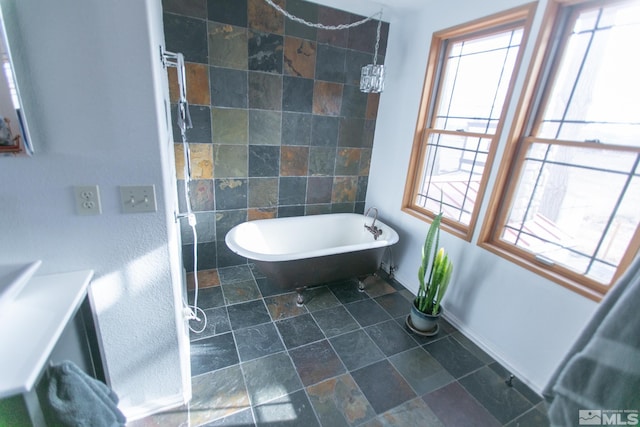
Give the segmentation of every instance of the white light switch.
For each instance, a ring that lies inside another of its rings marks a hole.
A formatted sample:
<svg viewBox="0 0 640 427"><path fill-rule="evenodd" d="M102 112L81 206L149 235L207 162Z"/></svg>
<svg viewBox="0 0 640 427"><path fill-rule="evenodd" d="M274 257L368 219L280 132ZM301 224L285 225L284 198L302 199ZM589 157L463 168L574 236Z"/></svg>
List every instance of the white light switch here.
<svg viewBox="0 0 640 427"><path fill-rule="evenodd" d="M121 200L124 214L125 213L156 212L155 186L152 185L148 186L120 186Z"/></svg>

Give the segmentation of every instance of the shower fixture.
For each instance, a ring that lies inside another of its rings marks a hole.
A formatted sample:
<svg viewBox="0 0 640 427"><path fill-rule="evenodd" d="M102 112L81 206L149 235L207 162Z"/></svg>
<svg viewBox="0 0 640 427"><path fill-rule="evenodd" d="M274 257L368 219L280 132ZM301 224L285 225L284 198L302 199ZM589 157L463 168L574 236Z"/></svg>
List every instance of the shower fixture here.
<svg viewBox="0 0 640 427"><path fill-rule="evenodd" d="M179 90L178 111L178 125L181 131L184 140L186 140L186 129L192 128L192 124L189 112L186 94L186 84L184 58L183 53L175 53L163 50L161 45L160 47L160 51L162 63L164 67L176 67L177 73Z"/></svg>
<svg viewBox="0 0 640 427"><path fill-rule="evenodd" d="M203 325L199 329L194 329L189 323L189 329L195 333L200 333L205 330L207 323L207 318L206 314L198 305L198 273L197 269L198 251L198 241L196 227L197 222L196 217L192 210L189 188L189 184L191 180L191 159L189 145L187 142L186 130L193 127L192 125L186 93L186 83L184 57L182 53L175 53L163 50L162 46L160 46L160 54L162 63L165 68L170 67L175 67L177 71L177 79L179 90L179 96L177 108L177 123L181 133L182 145L184 156L184 193L185 197L186 213L182 213L176 212L176 222L185 217L192 231L194 242L194 247L193 256L194 262L193 266L194 272L195 292L193 305L189 305L187 301L183 301L184 306L183 311L185 319L189 321L194 320Z"/></svg>

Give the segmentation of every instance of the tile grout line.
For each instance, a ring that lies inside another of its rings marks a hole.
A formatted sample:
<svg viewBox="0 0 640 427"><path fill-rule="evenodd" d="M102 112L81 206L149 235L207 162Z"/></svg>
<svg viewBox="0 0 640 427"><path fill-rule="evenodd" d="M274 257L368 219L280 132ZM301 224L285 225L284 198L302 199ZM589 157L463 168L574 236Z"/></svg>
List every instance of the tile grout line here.
<svg viewBox="0 0 640 427"><path fill-rule="evenodd" d="M290 363L310 405L318 423L321 424L317 414L306 391L305 386L292 358L277 325L264 301L264 297L261 291L259 291L262 296L263 303L271 320L271 322L284 348L282 352L286 353L286 355ZM257 419L255 409L253 409L260 405L254 405L249 396L251 407L252 415L255 425L257 425ZM239 362L244 382L246 388L246 380L244 369L242 369L243 362ZM289 394L289 393L284 395L262 403L264 404L279 399ZM250 269L249 269L254 281L257 283L254 272ZM250 359L255 360L271 356L273 354L269 354L256 359ZM300 391L301 390L294 390L293 393ZM276 355L280 353L272 353ZM247 394L249 389L245 388L247 391ZM238 353L239 361L240 359L239 355Z"/></svg>
<svg viewBox="0 0 640 427"><path fill-rule="evenodd" d="M454 378L452 382L456 382L473 398L476 403L495 419L497 419L459 380L464 379L497 361L486 362L476 356L474 352L455 337L453 332L442 336L432 341L426 343L422 343L414 336L405 330L400 323L404 315L399 316L395 316L376 300L377 297L373 297L366 292L367 298L362 299L345 303L340 300L329 286L325 285L318 286L318 288L325 286L328 292L337 299L338 303L334 306L312 311L305 306L305 312L303 313L275 320L266 303L266 299L282 295L286 295L288 292L267 297L262 294L262 290L258 287L259 297L252 300L244 301L233 304L228 304L224 295L223 280L220 278L220 284L223 301L223 306L213 308L225 308L229 322L230 331L218 335L231 332L234 344L239 367L243 377L243 385L247 391L245 372L242 366L248 362L265 358L275 354L286 352L289 361L296 372L296 376L300 383L305 396L311 406L312 411L318 422L323 425L316 409L312 404L312 400L307 389L323 382L337 379L345 375L351 375L352 371L347 368L342 359L336 350L331 340L335 338L359 331L363 331L366 335L374 344L384 357L380 360L358 368L357 370L361 369L384 360L393 368L408 385L411 390L415 395L414 398L395 406L380 414L375 413L375 417L370 420L376 419L388 412L394 410L410 401L417 399L423 399L425 395L419 394L416 389L412 386L391 361L391 357L404 354L419 348L428 354L433 357L428 350L427 346L450 336L457 343L481 362L482 366L467 373L458 378ZM235 334L238 331L254 326L272 324L275 329L282 344L284 344L284 340L276 323L294 318L308 313L314 324L320 331L324 338L290 348L285 345L282 351L263 356L245 361L241 361ZM305 385L294 362L290 352L297 349L323 341L326 340L332 350L339 360L344 372L331 377L325 378L312 384ZM403 333L411 337L416 346L410 348L388 356L385 353L373 339L366 329L389 321L393 321L395 325L399 326ZM229 306L258 300L261 300L269 316L270 321L250 326L243 328L235 329L231 326L227 308ZM358 327L353 330L345 332L329 337L325 331L319 325L317 319L317 314L338 307L342 307ZM389 319L383 320L364 327L358 321L347 307L348 304L353 304L368 300L374 300L378 307L383 309L384 313L388 315ZM537 410L537 406L525 396L517 390L516 391L518 396L522 397L523 401L528 403L531 406L527 410L517 415L512 419L501 425L505 425L533 410ZM373 408L357 382L355 382L357 390L369 405ZM256 424L256 415L255 408L260 405L254 405L250 400L253 420ZM247 264L249 271L256 286L257 286L257 278L252 268ZM387 294L379 295L378 297L395 294L399 291L396 289L395 291ZM221 368L216 370L208 372L195 376L193 378L212 372L218 371L225 368ZM450 382L429 392L436 391L443 387L447 386ZM238 283L244 280L236 280L225 284ZM264 404L283 397L283 396L262 403ZM499 376L499 372L491 371ZM292 393L300 391L299 389L291 392ZM442 366L438 360L434 359L441 366ZM294 297L295 293L289 292ZM441 368L446 371L444 367Z"/></svg>

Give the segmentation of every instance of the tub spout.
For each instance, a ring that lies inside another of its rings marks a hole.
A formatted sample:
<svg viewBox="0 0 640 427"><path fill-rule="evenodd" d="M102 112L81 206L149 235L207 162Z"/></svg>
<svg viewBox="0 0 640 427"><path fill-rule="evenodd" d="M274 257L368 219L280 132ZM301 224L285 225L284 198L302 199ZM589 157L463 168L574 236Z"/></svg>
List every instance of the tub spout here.
<svg viewBox="0 0 640 427"><path fill-rule="evenodd" d="M365 212L365 217L369 216L369 213L372 209L374 212L374 217L373 221L370 226L365 223L364 227L371 233L373 234L375 241L382 234L382 230L375 225L376 219L377 221L378 212L377 208L373 207L371 207Z"/></svg>

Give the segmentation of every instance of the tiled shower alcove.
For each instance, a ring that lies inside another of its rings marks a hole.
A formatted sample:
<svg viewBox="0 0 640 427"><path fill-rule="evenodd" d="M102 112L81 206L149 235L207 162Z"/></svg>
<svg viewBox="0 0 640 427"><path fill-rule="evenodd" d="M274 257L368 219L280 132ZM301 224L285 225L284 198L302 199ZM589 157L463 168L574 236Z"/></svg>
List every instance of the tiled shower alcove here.
<svg viewBox="0 0 640 427"><path fill-rule="evenodd" d="M362 26L340 31L316 30L286 19L262 0L163 0L166 50L185 54L187 93L194 128L186 131L192 159L191 202L198 221L198 271L242 264L247 262L228 250L224 242L225 233L235 225L246 220L337 212L363 212L380 95L359 92L360 67L373 62L377 21L370 21ZM351 23L364 17L302 0L277 0L278 5L309 21L330 24ZM180 133L174 124L174 137L179 197L184 200L183 154ZM193 271L193 238L187 224L183 222L183 260L188 270ZM178 90L175 69L169 69L169 79L174 123ZM378 63L384 62L389 24L383 23Z"/></svg>

